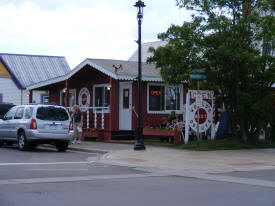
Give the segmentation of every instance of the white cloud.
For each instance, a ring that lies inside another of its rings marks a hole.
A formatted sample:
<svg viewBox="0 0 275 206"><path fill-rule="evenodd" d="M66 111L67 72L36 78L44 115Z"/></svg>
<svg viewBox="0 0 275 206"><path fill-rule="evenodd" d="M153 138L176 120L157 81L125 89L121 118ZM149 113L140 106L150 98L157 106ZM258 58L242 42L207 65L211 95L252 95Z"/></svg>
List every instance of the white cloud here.
<svg viewBox="0 0 275 206"><path fill-rule="evenodd" d="M133 6L135 1L131 0L131 2L123 0L116 1L106 0L98 0L93 2L86 0L46 0L48 1L37 0L27 1L22 0L18 1L2 1L0 4L0 36L1 52L14 53L57 55L65 56L72 68L86 58L99 58L128 59L138 46L134 41L137 37L137 29L136 10ZM186 17L182 10L179 11L175 4L171 4L171 0L160 0L158 4L152 4L148 1L147 6L144 10L144 18L142 28L143 41L147 41L156 40L158 33L166 31L171 23L182 23ZM11 2L17 2L16 4Z"/></svg>

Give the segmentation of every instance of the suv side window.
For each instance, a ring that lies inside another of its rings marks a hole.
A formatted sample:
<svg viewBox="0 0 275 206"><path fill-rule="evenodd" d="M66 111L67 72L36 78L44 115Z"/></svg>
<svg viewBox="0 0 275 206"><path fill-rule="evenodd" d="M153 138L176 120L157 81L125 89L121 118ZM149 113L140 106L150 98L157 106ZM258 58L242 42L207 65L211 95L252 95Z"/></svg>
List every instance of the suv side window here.
<svg viewBox="0 0 275 206"><path fill-rule="evenodd" d="M15 113L17 108L15 107L14 107L10 109L6 114L4 118L5 120L9 120L12 119Z"/></svg>
<svg viewBox="0 0 275 206"><path fill-rule="evenodd" d="M24 120L25 119L30 119L32 116L33 111L33 107L27 107L25 110Z"/></svg>
<svg viewBox="0 0 275 206"><path fill-rule="evenodd" d="M18 107L14 117L14 119L22 119L23 118L24 108L25 107Z"/></svg>

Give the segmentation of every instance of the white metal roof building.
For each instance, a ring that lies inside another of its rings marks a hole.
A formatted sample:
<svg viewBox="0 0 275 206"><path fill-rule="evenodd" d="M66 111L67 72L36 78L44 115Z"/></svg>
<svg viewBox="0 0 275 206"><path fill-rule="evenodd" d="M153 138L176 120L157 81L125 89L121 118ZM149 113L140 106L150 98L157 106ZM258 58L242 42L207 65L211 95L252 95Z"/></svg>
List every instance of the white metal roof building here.
<svg viewBox="0 0 275 206"><path fill-rule="evenodd" d="M47 56L18 54L14 54L0 53L0 102L11 102L17 104L21 104L28 103L28 92L26 88L31 85L34 84L64 75L70 72L71 70L65 58L66 57L54 56ZM45 91L37 91L34 95L34 100L37 102L41 102L41 94L45 95L48 93Z"/></svg>
<svg viewBox="0 0 275 206"><path fill-rule="evenodd" d="M153 42L142 43L141 46L141 50L142 56L141 60L142 62L146 62L146 61L148 57L153 56L151 55L153 54L148 51L150 47L152 47L156 49L159 47L165 46L168 43L165 41L155 41ZM138 48L134 53L128 60L131 61L138 61Z"/></svg>

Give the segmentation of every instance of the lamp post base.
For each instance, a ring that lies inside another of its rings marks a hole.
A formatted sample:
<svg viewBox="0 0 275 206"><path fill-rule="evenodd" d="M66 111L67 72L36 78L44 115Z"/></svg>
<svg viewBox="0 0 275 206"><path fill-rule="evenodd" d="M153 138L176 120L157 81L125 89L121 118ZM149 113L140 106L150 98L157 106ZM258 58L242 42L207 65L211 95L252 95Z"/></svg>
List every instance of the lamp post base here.
<svg viewBox="0 0 275 206"><path fill-rule="evenodd" d="M142 142L144 141L139 139L135 142L134 149L135 150L145 150L146 149L144 143Z"/></svg>

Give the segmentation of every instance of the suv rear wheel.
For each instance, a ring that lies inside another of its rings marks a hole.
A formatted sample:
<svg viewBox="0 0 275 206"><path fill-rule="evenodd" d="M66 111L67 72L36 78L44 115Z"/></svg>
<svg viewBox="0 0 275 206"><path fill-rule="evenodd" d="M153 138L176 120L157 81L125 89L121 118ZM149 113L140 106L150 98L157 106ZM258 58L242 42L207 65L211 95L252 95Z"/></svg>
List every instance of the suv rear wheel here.
<svg viewBox="0 0 275 206"><path fill-rule="evenodd" d="M60 152L64 152L68 149L69 141L65 140L67 141L57 141L55 142L57 150Z"/></svg>
<svg viewBox="0 0 275 206"><path fill-rule="evenodd" d="M20 132L18 135L18 146L19 150L24 151L28 149L29 149L29 143L26 139L25 133L24 132Z"/></svg>

